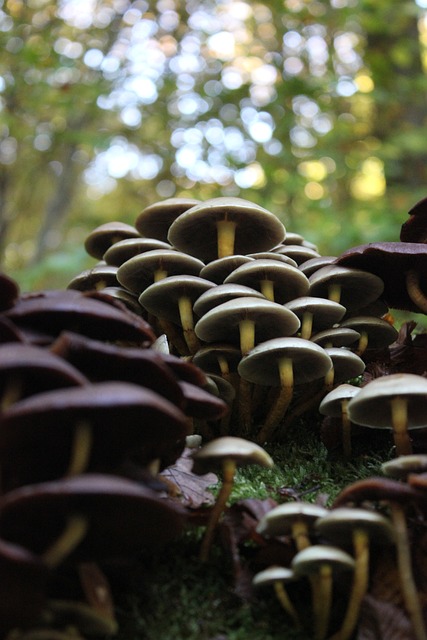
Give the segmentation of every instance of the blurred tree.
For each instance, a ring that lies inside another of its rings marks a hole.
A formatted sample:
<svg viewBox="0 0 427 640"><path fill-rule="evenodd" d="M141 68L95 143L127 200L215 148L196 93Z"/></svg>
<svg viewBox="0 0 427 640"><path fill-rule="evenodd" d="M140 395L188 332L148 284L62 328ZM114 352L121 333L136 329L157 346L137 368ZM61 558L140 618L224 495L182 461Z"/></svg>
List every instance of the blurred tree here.
<svg viewBox="0 0 427 640"><path fill-rule="evenodd" d="M405 212L424 192L425 76L423 64L424 24L422 9L412 0L391 4L386 0L275 0L254 3L243 0L134 1L128 0L9 0L0 4L0 135L0 251L6 268L16 268L38 260L48 249L66 251L67 246L81 243L90 228L110 218L133 222L140 209L153 201L174 195L191 195L202 199L218 195L239 195L260 203L275 212L291 230L300 231L327 253L338 252L356 242L396 237Z"/></svg>

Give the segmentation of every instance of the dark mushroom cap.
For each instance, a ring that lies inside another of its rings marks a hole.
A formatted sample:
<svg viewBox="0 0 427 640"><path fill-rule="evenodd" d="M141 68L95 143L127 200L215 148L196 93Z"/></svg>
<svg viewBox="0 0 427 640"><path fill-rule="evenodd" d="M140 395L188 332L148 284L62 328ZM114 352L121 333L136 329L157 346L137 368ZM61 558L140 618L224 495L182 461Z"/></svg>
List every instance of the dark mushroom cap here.
<svg viewBox="0 0 427 640"><path fill-rule="evenodd" d="M13 306L19 295L19 287L17 283L11 278L4 273L0 273L0 311L4 310L12 306Z"/></svg>
<svg viewBox="0 0 427 640"><path fill-rule="evenodd" d="M45 291L20 297L19 301L11 308L4 312L6 317L13 321L19 328L40 331L55 337L63 330L77 331L90 337L112 341L122 340L142 344L150 344L155 340L155 336L150 326L145 320L129 311L122 305L117 307L111 303L107 304L107 299L112 302L108 296L95 298L86 293L71 290Z"/></svg>
<svg viewBox="0 0 427 640"><path fill-rule="evenodd" d="M14 342L0 345L0 393L4 393L10 384L16 384L21 398L51 389L83 385L89 383L88 379L79 370L62 358L41 347Z"/></svg>
<svg viewBox="0 0 427 640"><path fill-rule="evenodd" d="M337 258L337 264L344 266L363 270L379 277L384 283L384 291L382 297L389 307L416 312L421 311L410 298L407 292L406 286L405 275L408 270L416 270L420 277L420 288L427 293L427 247L425 243L402 242L376 242L357 246L347 250Z"/></svg>
<svg viewBox="0 0 427 640"><path fill-rule="evenodd" d="M401 225L400 239L402 242L427 243L427 198L423 198L414 205L408 212L409 218L410 219Z"/></svg>
<svg viewBox="0 0 427 640"><path fill-rule="evenodd" d="M14 628L27 628L35 624L46 601L49 570L40 558L24 547L0 539L0 569L2 577L0 584L0 633L5 633Z"/></svg>
<svg viewBox="0 0 427 640"><path fill-rule="evenodd" d="M166 242L170 224L180 215L190 208L202 202L194 198L172 197L152 204L145 207L135 220L135 228L144 236L161 240Z"/></svg>
<svg viewBox="0 0 427 640"><path fill-rule="evenodd" d="M225 402L208 391L188 382L180 381L179 385L183 394L184 402L184 410L187 415L208 420L217 420L228 413L228 407Z"/></svg>
<svg viewBox="0 0 427 640"><path fill-rule="evenodd" d="M16 489L0 497L0 535L7 541L22 545L37 554L41 553L57 539L64 530L69 515L81 515L88 519L89 527L85 537L72 554L73 558L97 561L132 557L143 552L151 552L162 547L181 532L185 519L185 512L179 505L161 498L153 491L133 481L103 474L84 474L70 478L36 484Z"/></svg>
<svg viewBox="0 0 427 640"><path fill-rule="evenodd" d="M181 392L175 376L167 365L162 355L152 349L141 349L137 347L127 347L106 343L88 338L72 332L62 332L55 342L51 345L51 351L70 363L92 381L109 381L114 380L134 383L153 390L180 407L183 400Z"/></svg>
<svg viewBox="0 0 427 640"><path fill-rule="evenodd" d="M395 502L407 505L413 502L418 503L425 502L425 497L422 492L417 490L408 484L394 479L373 476L369 478L357 481L346 486L337 496L333 504L333 508L341 507L350 503L361 504L364 502Z"/></svg>
<svg viewBox="0 0 427 640"><path fill-rule="evenodd" d="M84 244L87 253L91 256L99 260L102 260L104 254L109 247L115 243L126 238L139 237L140 235L134 227L128 224L118 221L111 221L103 224L93 229L87 237Z"/></svg>
<svg viewBox="0 0 427 640"><path fill-rule="evenodd" d="M193 207L182 214L173 222L169 230L168 241L174 246L180 250L195 256L207 262L218 258L217 233L217 221L227 220L236 223L236 233L233 254L246 254L258 251L269 250L282 241L285 236L285 228L278 218L272 213L260 206L240 198L228 197L221 197L209 200Z"/></svg>
<svg viewBox="0 0 427 640"><path fill-rule="evenodd" d="M149 251L129 259L119 267L117 276L120 283L129 290L140 294L149 286L155 282L155 272L159 270L166 272L168 277L179 275L187 275L198 276L203 265L201 261L189 255L172 249L166 250Z"/></svg>
<svg viewBox="0 0 427 640"><path fill-rule="evenodd" d="M81 423L90 425L93 441L88 464L90 469L105 472L115 471L124 460L133 459L143 466L156 458L169 457L176 452L179 456L179 444L183 444L189 428L185 414L176 406L163 397L151 390L132 383L118 382L101 382L81 387L73 387L39 393L13 404L2 413L0 435L0 456L6 476L15 473L20 477L24 474L42 474L38 481L63 474L68 466L76 427Z"/></svg>
<svg viewBox="0 0 427 640"><path fill-rule="evenodd" d="M240 349L230 344L224 343L210 343L212 344L203 345L194 355L192 359L193 363L207 372L221 373L221 361L224 361L228 373L231 372L237 371L237 366L240 361L241 357Z"/></svg>
<svg viewBox="0 0 427 640"><path fill-rule="evenodd" d="M324 347L350 347L356 345L361 335L355 330L343 327L332 327L321 331L317 332L310 337L310 340Z"/></svg>

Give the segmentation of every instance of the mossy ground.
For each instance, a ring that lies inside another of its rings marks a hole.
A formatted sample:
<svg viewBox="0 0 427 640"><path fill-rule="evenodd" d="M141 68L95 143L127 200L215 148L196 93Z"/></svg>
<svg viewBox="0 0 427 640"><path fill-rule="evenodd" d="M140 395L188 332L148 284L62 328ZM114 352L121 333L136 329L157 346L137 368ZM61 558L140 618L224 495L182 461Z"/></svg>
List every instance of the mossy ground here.
<svg viewBox="0 0 427 640"><path fill-rule="evenodd" d="M120 630L117 640L307 640L309 636L294 630L269 589L263 590L258 599L252 603L243 602L233 591L232 568L225 550L216 544L207 564L201 564L198 559L201 530L190 530L159 555L143 559L129 571L128 579L114 586ZM302 499L314 501L321 495L329 504L343 487L359 479L380 473L381 462L391 456L391 442L388 436L369 434L369 445L362 443L350 462L337 456L333 459L321 442L317 428L307 421L295 426L288 435L286 443L266 448L275 460L275 469L246 468L238 471L232 500L270 497L278 501L284 500L288 491L296 490L303 494ZM306 615L311 615L308 601Z"/></svg>

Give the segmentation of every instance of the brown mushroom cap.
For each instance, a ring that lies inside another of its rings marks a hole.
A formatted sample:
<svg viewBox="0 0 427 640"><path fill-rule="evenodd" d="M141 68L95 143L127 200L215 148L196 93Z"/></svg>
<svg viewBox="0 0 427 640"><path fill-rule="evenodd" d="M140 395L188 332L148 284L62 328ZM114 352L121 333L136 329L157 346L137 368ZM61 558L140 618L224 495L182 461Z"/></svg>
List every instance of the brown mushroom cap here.
<svg viewBox="0 0 427 640"><path fill-rule="evenodd" d="M194 198L172 197L152 204L144 208L135 221L135 228L144 236L161 240L166 242L170 224L180 215L190 208L202 202Z"/></svg>
<svg viewBox="0 0 427 640"><path fill-rule="evenodd" d="M102 260L104 254L109 247L115 243L126 238L139 237L140 235L136 229L131 225L118 221L114 221L105 223L93 229L86 239L84 245L87 253L91 256L99 260Z"/></svg>
<svg viewBox="0 0 427 640"><path fill-rule="evenodd" d="M11 278L4 273L0 273L0 311L8 308L12 306L17 299L19 295L19 287L17 283Z"/></svg>
<svg viewBox="0 0 427 640"><path fill-rule="evenodd" d="M131 258L125 262L118 268L117 277L120 284L130 290L139 294L156 281L163 278L181 274L186 275L198 276L203 265L201 261L191 256L172 249L168 250L154 250L143 253ZM159 277L155 274L159 272L163 274Z"/></svg>
<svg viewBox="0 0 427 640"><path fill-rule="evenodd" d="M357 246L347 250L337 258L337 264L363 270L380 278L384 283L384 290L382 297L390 308L403 309L414 312L421 312L420 307L409 297L406 281L407 271L414 270L419 274L419 285L423 292L427 292L427 280L426 276L427 266L427 247L425 243L402 242L376 242Z"/></svg>
<svg viewBox="0 0 427 640"><path fill-rule="evenodd" d="M275 260L265 259L260 259L240 266L227 276L224 281L225 284L232 283L248 286L262 292L267 298L276 302L282 304L300 296L306 295L309 289L309 281L299 269L290 265ZM270 288L271 283L271 295L269 295Z"/></svg>
<svg viewBox="0 0 427 640"><path fill-rule="evenodd" d="M126 310L124 306L119 307L107 302L108 297L100 298L95 298L85 293L71 290L43 291L25 296L21 296L16 304L5 312L6 317L13 321L19 328L35 330L39 330L52 336L56 336L63 330L69 329L97 339L104 339L112 341L121 340L143 344L150 344L155 340L155 336L149 324L140 317Z"/></svg>
<svg viewBox="0 0 427 640"><path fill-rule="evenodd" d="M271 249L285 238L285 228L278 218L266 209L244 199L231 197L222 197L209 200L193 207L182 214L173 222L169 230L168 239L171 244L180 250L195 256L206 262L216 259L225 255L244 254ZM235 226L235 239L233 248L224 253L218 252L217 226L224 221Z"/></svg>
<svg viewBox="0 0 427 640"><path fill-rule="evenodd" d="M118 242L111 246L105 253L103 258L108 265L116 266L118 267L131 258L146 252L154 250L167 250L172 248L168 243L152 238L129 238Z"/></svg>
<svg viewBox="0 0 427 640"><path fill-rule="evenodd" d="M81 514L88 521L89 526L85 536L73 553L74 558L98 561L119 558L129 558L143 552L151 552L161 547L181 532L185 518L185 512L179 505L161 498L153 491L137 483L121 478L100 474L84 474L70 478L37 484L16 489L3 495L0 500L0 533L5 540L21 545L40 555L63 533L69 515Z"/></svg>
<svg viewBox="0 0 427 640"><path fill-rule="evenodd" d="M427 198L423 198L414 205L408 212L409 218L410 219L401 225L400 239L403 242L426 243L427 239Z"/></svg>

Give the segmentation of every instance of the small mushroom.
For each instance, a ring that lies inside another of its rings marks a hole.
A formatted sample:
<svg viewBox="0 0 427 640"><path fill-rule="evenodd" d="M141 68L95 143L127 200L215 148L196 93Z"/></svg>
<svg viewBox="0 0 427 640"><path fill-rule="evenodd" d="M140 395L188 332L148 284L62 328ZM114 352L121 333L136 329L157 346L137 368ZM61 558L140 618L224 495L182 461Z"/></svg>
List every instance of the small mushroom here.
<svg viewBox="0 0 427 640"><path fill-rule="evenodd" d="M111 221L103 224L93 229L86 239L84 244L86 252L91 256L99 260L102 260L103 256L109 247L115 243L126 238L132 238L140 236L139 232L131 225L118 221Z"/></svg>
<svg viewBox="0 0 427 640"><path fill-rule="evenodd" d="M296 576L314 576L316 583L316 587L313 600L314 628L314 640L324 640L328 632L332 602L333 577L336 572L354 570L355 561L349 554L338 548L326 545L313 545L298 552L291 561L291 566Z"/></svg>
<svg viewBox="0 0 427 640"><path fill-rule="evenodd" d="M309 277L310 287L309 295L325 298L341 303L349 311L354 311L379 298L383 292L384 286L383 282L380 277L361 269L351 268L341 265L331 264L323 267L315 272Z"/></svg>
<svg viewBox="0 0 427 640"><path fill-rule="evenodd" d="M395 342L398 336L398 331L387 320L373 316L358 315L351 317L340 322L339 326L356 330L361 335L355 353L360 356L368 349L381 349L386 347Z"/></svg>
<svg viewBox="0 0 427 640"><path fill-rule="evenodd" d="M306 339L310 339L313 331L317 331L330 328L341 320L347 311L344 306L334 301L318 297L308 296L298 296L286 303L285 306L296 314L301 322L300 337Z"/></svg>
<svg viewBox="0 0 427 640"><path fill-rule="evenodd" d="M285 584L296 580L294 573L291 569L280 566L271 566L266 569L257 573L254 577L252 583L256 587L261 587L272 584L277 598L282 607L287 613L292 620L296 628L301 629L301 623L297 611L290 598L285 588Z"/></svg>
<svg viewBox="0 0 427 640"><path fill-rule="evenodd" d="M211 261L202 268L199 275L204 278L206 278L218 284L222 284L228 275L237 268L243 264L253 261L252 257L245 255L238 255L234 254L229 256L225 256Z"/></svg>
<svg viewBox="0 0 427 640"><path fill-rule="evenodd" d="M427 454L413 454L411 455L403 455L382 463L381 469L385 476L400 480L406 480L410 474L424 473L427 472Z"/></svg>
<svg viewBox="0 0 427 640"><path fill-rule="evenodd" d="M108 248L103 257L103 260L109 265L118 267L131 258L146 252L154 250L170 250L172 246L165 242L151 238L143 237L145 238L130 238L119 241Z"/></svg>
<svg viewBox="0 0 427 640"><path fill-rule="evenodd" d="M170 226L175 219L190 208L202 202L194 198L180 197L172 197L149 205L142 210L135 220L135 226L141 235L163 241L166 241Z"/></svg>
<svg viewBox="0 0 427 640"><path fill-rule="evenodd" d="M412 445L408 430L425 427L426 418L427 396L427 379L422 376L412 374L400 373L381 377L373 380L360 389L359 393L349 402L348 407L349 416L352 422L371 428L383 428L392 430L397 456L412 454Z"/></svg>
<svg viewBox="0 0 427 640"><path fill-rule="evenodd" d="M211 512L202 543L200 553L200 558L203 563L207 561L215 529L228 500L232 490L236 471L239 466L255 464L269 468L273 466L273 461L266 451L258 445L245 439L229 436L225 436L216 439L203 446L193 454L193 472L197 474L203 474L219 467L222 471L222 485L215 504Z"/></svg>
<svg viewBox="0 0 427 640"><path fill-rule="evenodd" d="M342 383L330 391L321 401L319 407L319 412L323 415L341 419L342 429L342 447L345 458L349 459L351 456L351 422L348 416L348 401L352 398L359 392L360 388L347 383Z"/></svg>
<svg viewBox="0 0 427 640"><path fill-rule="evenodd" d="M327 509L319 505L306 502L290 502L278 505L266 513L261 519L256 529L259 534L270 537L286 535L291 535L296 547L298 552L311 545L310 535L314 532L314 525L317 519L324 516L328 513Z"/></svg>

